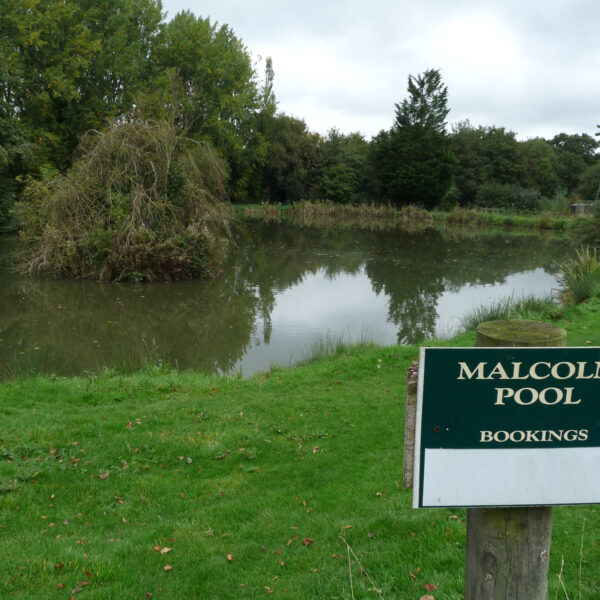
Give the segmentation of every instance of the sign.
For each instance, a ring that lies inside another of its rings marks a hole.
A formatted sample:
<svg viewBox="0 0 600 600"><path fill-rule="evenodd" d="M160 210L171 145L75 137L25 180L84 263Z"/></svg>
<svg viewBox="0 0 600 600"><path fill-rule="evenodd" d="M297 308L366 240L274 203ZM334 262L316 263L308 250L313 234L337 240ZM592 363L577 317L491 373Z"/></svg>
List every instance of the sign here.
<svg viewBox="0 0 600 600"><path fill-rule="evenodd" d="M600 503L600 348L596 347L478 348L422 348L420 353L415 458L414 507L486 507Z"/></svg>

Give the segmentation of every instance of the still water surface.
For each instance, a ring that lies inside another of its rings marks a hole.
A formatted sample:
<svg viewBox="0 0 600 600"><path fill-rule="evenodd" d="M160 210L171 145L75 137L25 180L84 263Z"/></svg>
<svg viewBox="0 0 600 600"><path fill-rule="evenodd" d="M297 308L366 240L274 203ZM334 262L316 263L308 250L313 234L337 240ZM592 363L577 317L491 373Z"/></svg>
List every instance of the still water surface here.
<svg viewBox="0 0 600 600"><path fill-rule="evenodd" d="M410 343L456 330L463 315L472 308L507 295L546 295L556 287L555 266L571 248L567 240L535 235L509 236L500 232L466 236L432 230L416 233L402 231L372 232L344 228L319 229L283 224L241 224L236 245L222 275L214 280L152 284L113 284L17 276L3 258L15 245L15 238L0 238L0 378L33 370L67 376L106 367L136 368L147 358L207 372L242 372L245 376L274 364L288 366L306 357L319 339L369 340L382 344Z"/></svg>

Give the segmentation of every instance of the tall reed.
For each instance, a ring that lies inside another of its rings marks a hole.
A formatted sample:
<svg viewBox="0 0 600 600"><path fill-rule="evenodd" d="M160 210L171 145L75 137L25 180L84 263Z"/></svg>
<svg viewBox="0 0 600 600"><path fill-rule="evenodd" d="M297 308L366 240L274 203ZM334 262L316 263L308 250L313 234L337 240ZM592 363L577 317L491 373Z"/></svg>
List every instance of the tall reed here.
<svg viewBox="0 0 600 600"><path fill-rule="evenodd" d="M558 277L563 297L574 304L578 304L598 294L600 287L600 261L598 258L596 248L591 249L587 246L576 250L576 255L559 264L559 268L560 272Z"/></svg>
<svg viewBox="0 0 600 600"><path fill-rule="evenodd" d="M493 301L489 304L479 306L467 313L461 320L461 327L466 331L475 330L480 323L489 321L516 318L536 320L557 319L560 315L560 308L555 299L550 296L541 297L525 296L520 299L515 299L513 295Z"/></svg>

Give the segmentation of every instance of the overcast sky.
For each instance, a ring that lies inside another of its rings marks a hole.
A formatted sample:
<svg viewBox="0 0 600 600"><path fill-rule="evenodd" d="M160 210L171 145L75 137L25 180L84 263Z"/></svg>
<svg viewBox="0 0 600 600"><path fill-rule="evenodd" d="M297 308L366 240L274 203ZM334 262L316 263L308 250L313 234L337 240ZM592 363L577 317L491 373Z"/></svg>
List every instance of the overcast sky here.
<svg viewBox="0 0 600 600"><path fill-rule="evenodd" d="M560 132L594 134L600 119L600 1L592 0L295 0L162 0L168 20L183 9L230 26L251 53L262 75L265 57L272 56L275 75L275 90L279 111L304 119L311 130L324 134L334 126L344 133L359 131L368 138L393 125L394 105L406 98L407 78L431 68L439 69L449 92L449 125L468 118L473 125L500 126L516 132L520 140L538 136L549 138Z"/></svg>

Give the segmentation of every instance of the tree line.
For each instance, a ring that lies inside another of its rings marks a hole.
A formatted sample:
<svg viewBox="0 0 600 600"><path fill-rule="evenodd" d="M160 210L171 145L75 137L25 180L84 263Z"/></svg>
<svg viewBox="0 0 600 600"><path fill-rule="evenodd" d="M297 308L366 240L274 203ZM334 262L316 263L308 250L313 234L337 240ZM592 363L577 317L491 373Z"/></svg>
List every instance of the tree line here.
<svg viewBox="0 0 600 600"><path fill-rule="evenodd" d="M271 59L266 59L262 74L247 48L228 25L220 25L185 10L166 22L159 0L0 0L0 232L17 228L13 207L16 201L32 197L25 192L34 182L69 173L81 158L81 141L89 151L89 132L101 134L121 124L136 122L169 122L179 136L211 148L224 173L226 198L235 203L290 203L304 199L349 203L420 204L430 209L463 206L500 206L533 209L579 196L582 200L595 200L600 179L597 141L591 135L561 133L550 139L517 140L515 133L498 126L475 126L466 121L448 127L448 91L438 70L431 69L409 78L406 96L396 107L392 125L369 141L359 133L344 135L333 127L325 137L310 131L302 119L279 112L274 91L274 71ZM181 159L166 164L164 194L182 185Z"/></svg>

